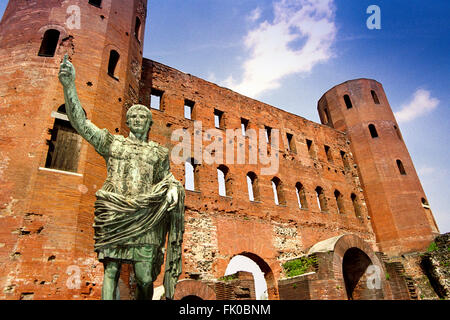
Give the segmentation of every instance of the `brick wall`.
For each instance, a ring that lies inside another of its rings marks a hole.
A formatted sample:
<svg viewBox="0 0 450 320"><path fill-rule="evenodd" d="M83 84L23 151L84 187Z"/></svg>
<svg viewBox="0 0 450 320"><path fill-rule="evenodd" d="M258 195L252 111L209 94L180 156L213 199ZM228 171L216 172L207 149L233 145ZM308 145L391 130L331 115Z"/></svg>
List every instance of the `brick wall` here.
<svg viewBox="0 0 450 320"><path fill-rule="evenodd" d="M89 119L101 128L106 128L112 132L120 131L124 108L137 99L130 92L138 92L142 55L142 43L133 37L135 19L138 14L145 23L146 0L126 1L104 0L100 9L85 1L77 3L82 14L81 29L70 29L65 25L69 3L56 0L34 1L17 0L9 3L0 25L0 94L1 98L0 123L2 130L0 134L0 217L2 228L0 236L0 299L88 299L99 298L102 278L102 266L98 264L93 251L93 206L95 199L95 191L101 187L106 175L104 160L83 140L76 173L44 169L48 150L47 142L55 120L52 115L64 102L63 92L57 76L62 58L66 52L76 67L77 75L76 83L80 99ZM55 29L61 32L54 57L38 56L44 33L49 29ZM109 51L113 48L121 54L115 79L107 74ZM72 281L79 273L81 280L81 285Z"/></svg>
<svg viewBox="0 0 450 320"><path fill-rule="evenodd" d="M318 241L347 232L355 233L370 243L375 243L364 201L363 195L347 138L343 133L238 94L232 91L150 60L144 60L143 77L141 81L140 102L150 106L149 98L152 88L162 92L161 110L152 110L155 123L149 137L172 150L179 141L170 141L173 130L185 129L193 139L194 133L206 135L207 129L214 128L214 108L224 112L224 135L226 129L241 129L241 116L250 121L247 128L262 129L266 126L280 130L279 170L272 175L261 175L262 164L249 164L247 151L245 164L227 164L231 180L231 191L226 197L218 195L217 164L201 164L198 170L199 190L186 192L186 230L184 242L184 272L201 272L208 278L217 278L222 276L229 261L233 256L245 252L250 252L261 258L269 267L276 280L280 276L280 261L302 254ZM247 189L246 174L251 171L258 175L260 201L249 201ZM285 200L285 204L275 205L271 182L275 175L282 181ZM299 209L295 188L297 181L305 187L308 209ZM318 206L315 191L316 186L323 187L328 208L322 212ZM184 103L186 99L195 102L192 120L184 119ZM360 201L362 218L356 217L351 199L351 193L355 193ZM172 172L184 184L184 165L172 163ZM339 213L334 195L336 188L343 196L344 213ZM296 148L296 153L287 150L286 132L292 133ZM340 155L341 150L346 153L350 166L346 169ZM306 139L313 141L314 157L307 150ZM326 157L324 145L330 146L332 161ZM194 121L202 121L202 130L197 131ZM207 148L211 142L203 141L203 147ZM195 156L193 146L189 156ZM229 141L222 141L225 149ZM245 140L246 150L249 142Z"/></svg>

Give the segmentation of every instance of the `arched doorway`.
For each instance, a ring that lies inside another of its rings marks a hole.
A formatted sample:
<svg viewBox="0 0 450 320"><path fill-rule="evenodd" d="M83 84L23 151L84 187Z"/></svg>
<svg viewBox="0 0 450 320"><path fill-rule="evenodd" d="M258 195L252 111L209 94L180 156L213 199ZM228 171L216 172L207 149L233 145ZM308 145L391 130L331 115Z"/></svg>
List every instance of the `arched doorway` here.
<svg viewBox="0 0 450 320"><path fill-rule="evenodd" d="M213 288L206 283L196 280L188 279L184 279L177 282L174 296L174 300L189 300L193 301L206 300L217 300L216 294Z"/></svg>
<svg viewBox="0 0 450 320"><path fill-rule="evenodd" d="M349 300L357 300L361 298L364 294L364 290L367 289L367 280L366 271L368 267L372 264L370 258L361 250L357 248L349 248L345 253L343 259L343 264L342 266L345 285L347 296Z"/></svg>
<svg viewBox="0 0 450 320"><path fill-rule="evenodd" d="M332 264L329 273L336 280L342 279L342 284L338 286L344 289L337 299L366 300L383 300L385 292L386 280L381 262L369 244L364 240L353 234L344 234L318 242L309 249L308 254L328 255L331 253Z"/></svg>
<svg viewBox="0 0 450 320"><path fill-rule="evenodd" d="M275 281L273 273L269 265L261 258L257 255L249 252L243 252L234 256L230 261L225 272L225 275L229 275L241 271L251 272L254 278L255 290L255 295L257 300L273 300L277 295L277 290L275 285Z"/></svg>

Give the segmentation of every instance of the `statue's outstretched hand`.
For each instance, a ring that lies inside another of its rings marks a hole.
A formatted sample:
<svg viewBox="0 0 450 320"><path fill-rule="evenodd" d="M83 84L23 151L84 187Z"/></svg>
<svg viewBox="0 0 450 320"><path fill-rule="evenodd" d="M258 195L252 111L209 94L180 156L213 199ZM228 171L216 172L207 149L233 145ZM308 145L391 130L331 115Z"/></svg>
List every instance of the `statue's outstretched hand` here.
<svg viewBox="0 0 450 320"><path fill-rule="evenodd" d="M60 66L60 70L58 76L61 83L65 88L69 87L75 83L75 69L71 62L68 60L68 56L67 53L64 57L63 61Z"/></svg>

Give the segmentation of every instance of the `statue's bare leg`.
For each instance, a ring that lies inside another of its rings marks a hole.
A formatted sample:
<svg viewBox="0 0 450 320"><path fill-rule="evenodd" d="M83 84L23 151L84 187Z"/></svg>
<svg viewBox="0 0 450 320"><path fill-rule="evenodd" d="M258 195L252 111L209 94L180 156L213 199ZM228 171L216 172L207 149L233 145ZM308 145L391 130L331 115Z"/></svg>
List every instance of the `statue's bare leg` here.
<svg viewBox="0 0 450 320"><path fill-rule="evenodd" d="M103 263L104 265L104 277L102 291L102 300L116 300L116 290L120 274L121 266L120 262L112 260L108 260Z"/></svg>
<svg viewBox="0 0 450 320"><path fill-rule="evenodd" d="M153 294L153 283L154 279L152 277L152 262L134 262L134 268L137 285L136 292L136 300L152 300Z"/></svg>

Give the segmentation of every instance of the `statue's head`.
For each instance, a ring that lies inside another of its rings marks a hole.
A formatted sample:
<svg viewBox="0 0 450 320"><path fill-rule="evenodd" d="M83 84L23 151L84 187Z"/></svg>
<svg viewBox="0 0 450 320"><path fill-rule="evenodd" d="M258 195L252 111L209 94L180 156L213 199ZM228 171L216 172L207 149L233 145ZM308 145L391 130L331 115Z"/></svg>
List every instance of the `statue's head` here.
<svg viewBox="0 0 450 320"><path fill-rule="evenodd" d="M129 108L126 115L126 123L129 128L131 132L136 133L143 134L147 134L149 130L153 123L151 111L145 105L136 104Z"/></svg>

